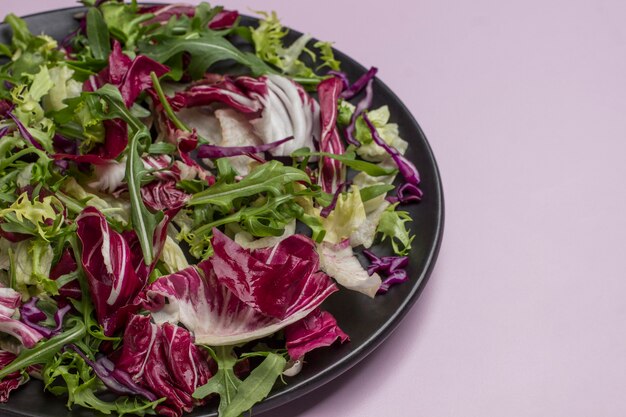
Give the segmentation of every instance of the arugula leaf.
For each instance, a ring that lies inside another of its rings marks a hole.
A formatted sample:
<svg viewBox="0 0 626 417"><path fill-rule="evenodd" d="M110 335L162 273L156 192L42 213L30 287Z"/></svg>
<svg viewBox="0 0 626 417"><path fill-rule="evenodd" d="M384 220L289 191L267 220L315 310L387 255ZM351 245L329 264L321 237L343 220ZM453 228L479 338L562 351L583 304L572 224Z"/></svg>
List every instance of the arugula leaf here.
<svg viewBox="0 0 626 417"><path fill-rule="evenodd" d="M55 354L68 344L80 339L85 335L85 326L83 322L75 318L71 318L66 325L67 330L47 340L39 342L36 346L30 349L23 349L20 353L12 362L0 370L0 380L12 373L24 369L29 366L41 363L49 363L53 358Z"/></svg>
<svg viewBox="0 0 626 417"><path fill-rule="evenodd" d="M250 374L238 387L236 395L231 400L221 417L237 417L246 411L252 408L253 405L262 400L268 395L278 378L282 373L285 367L286 361L283 356L270 352L266 357L261 364L256 367Z"/></svg>
<svg viewBox="0 0 626 417"><path fill-rule="evenodd" d="M341 155L324 152L312 152L307 148L302 148L292 152L291 157L295 158L317 156L322 156L332 158L341 162L349 167L366 173L372 176L382 176L395 174L398 169L388 168L384 168L376 164L369 162L355 159L355 152L347 152Z"/></svg>
<svg viewBox="0 0 626 417"><path fill-rule="evenodd" d="M231 347L227 346L219 346L214 349L206 347L209 352L218 365L218 371L208 380L206 384L197 388L192 395L195 399L202 399L212 394L218 394L220 397L220 402L218 410L221 417L228 405L235 396L241 381L234 373L234 367L237 362Z"/></svg>
<svg viewBox="0 0 626 417"><path fill-rule="evenodd" d="M144 42L139 45L139 52L163 64L170 59L186 52L190 54L191 59L188 69L194 79L200 78L215 63L228 60L232 60L249 68L255 76L275 72L254 54L240 51L227 40L214 32L207 31L191 37L165 36L159 38L159 42L155 44Z"/></svg>
<svg viewBox="0 0 626 417"><path fill-rule="evenodd" d="M109 31L101 11L96 8L90 8L87 14L87 35L90 47L94 58L100 60L107 60L111 52L109 35Z"/></svg>
<svg viewBox="0 0 626 417"><path fill-rule="evenodd" d="M126 173L126 177L131 203L131 219L139 240L143 255L143 259L146 265L150 265L155 257L153 246L153 237L158 223L162 220L163 214L159 211L158 218L148 210L143 201L140 190L142 179L146 177L148 173L142 161L138 147L140 138L147 135L149 139L149 133L145 131L138 131L132 138L128 146L129 154L127 160Z"/></svg>
<svg viewBox="0 0 626 417"><path fill-rule="evenodd" d="M126 179L129 191L131 206L131 220L139 240L145 264L150 265L154 259L153 240L154 233L158 224L162 219L163 213L159 212L155 215L148 210L142 199L140 189L142 181L149 173L142 161L139 148L140 140L146 138L150 140L150 134L145 126L135 117L128 110L118 89L112 85L108 84L92 93L87 94L104 99L108 106L106 118L120 118L127 122L134 132L127 149L128 153L126 171Z"/></svg>
<svg viewBox="0 0 626 417"><path fill-rule="evenodd" d="M126 50L133 50L136 43L150 28L140 24L153 18L153 14L139 14L137 2L123 3L110 1L102 3L99 7L109 31L111 35L124 43Z"/></svg>
<svg viewBox="0 0 626 417"><path fill-rule="evenodd" d="M234 370L237 360L232 351L232 347L218 347L214 350L208 349L218 364L218 372L204 385L197 388L192 397L202 399L211 394L216 394L220 396L219 417L237 417L267 396L278 378L283 372L286 362L283 356L272 352L267 352L265 359L254 369L246 379L242 381L235 375Z"/></svg>
<svg viewBox="0 0 626 417"><path fill-rule="evenodd" d="M410 236L409 232L406 228L405 223L412 220L408 212L395 210L398 204L398 202L388 207L381 215L377 229L377 233L383 233L382 242L387 238L389 238L392 244L393 249L396 254L403 256L408 254L410 250L412 242L415 236Z"/></svg>
<svg viewBox="0 0 626 417"><path fill-rule="evenodd" d="M213 204L219 207L226 212L233 210L233 201L238 198L251 196L260 193L267 192L275 196L282 193L284 184L299 181L309 183L310 180L307 174L299 169L282 165L280 162L274 160L261 165L252 170L249 175L237 183L232 183L216 184L208 189L195 195L188 201L187 205Z"/></svg>
<svg viewBox="0 0 626 417"><path fill-rule="evenodd" d="M388 184L377 184L371 186L360 189L360 193L362 202L365 202L373 199L394 189L395 186Z"/></svg>

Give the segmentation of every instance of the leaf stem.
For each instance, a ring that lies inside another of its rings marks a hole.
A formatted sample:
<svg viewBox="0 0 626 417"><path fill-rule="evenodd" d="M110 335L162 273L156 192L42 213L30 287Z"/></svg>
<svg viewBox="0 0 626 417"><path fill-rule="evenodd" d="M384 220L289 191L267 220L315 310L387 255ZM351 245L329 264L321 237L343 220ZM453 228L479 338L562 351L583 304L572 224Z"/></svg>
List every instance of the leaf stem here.
<svg viewBox="0 0 626 417"><path fill-rule="evenodd" d="M154 70L150 75L156 92L163 107L168 117L177 128L184 131L189 132L191 131L175 114L165 95L161 86L158 78Z"/></svg>

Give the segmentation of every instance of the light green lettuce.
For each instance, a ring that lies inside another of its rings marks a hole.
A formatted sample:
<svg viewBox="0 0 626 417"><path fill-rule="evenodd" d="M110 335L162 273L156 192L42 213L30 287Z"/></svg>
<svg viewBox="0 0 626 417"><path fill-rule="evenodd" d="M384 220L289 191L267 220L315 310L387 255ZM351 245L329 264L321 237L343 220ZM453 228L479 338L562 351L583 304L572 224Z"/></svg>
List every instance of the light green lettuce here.
<svg viewBox="0 0 626 417"><path fill-rule="evenodd" d="M49 71L50 80L53 82L53 86L43 98L43 106L46 111L57 111L67 107L62 101L68 98L78 97L82 91L82 84L72 78L74 73L74 71L69 68L65 64L51 68Z"/></svg>

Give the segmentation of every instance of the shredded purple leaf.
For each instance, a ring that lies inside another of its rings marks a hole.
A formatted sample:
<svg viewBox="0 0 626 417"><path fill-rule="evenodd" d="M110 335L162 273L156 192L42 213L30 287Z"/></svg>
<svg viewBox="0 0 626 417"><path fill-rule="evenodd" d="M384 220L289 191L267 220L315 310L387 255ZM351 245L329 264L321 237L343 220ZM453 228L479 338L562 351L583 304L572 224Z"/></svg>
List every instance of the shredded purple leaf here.
<svg viewBox="0 0 626 417"><path fill-rule="evenodd" d="M327 73L330 75L332 75L338 78L342 81L343 85L343 89L346 90L349 88L350 84L349 80L345 72L341 71L336 71L332 70Z"/></svg>
<svg viewBox="0 0 626 417"><path fill-rule="evenodd" d="M371 67L368 71L343 92L340 97L344 99L350 99L357 95L364 87L372 81L378 71L377 67Z"/></svg>
<svg viewBox="0 0 626 417"><path fill-rule="evenodd" d="M371 251L366 249L362 252L368 259L371 262L367 269L369 275L377 273L385 278L382 283L378 291L378 294L382 294L387 292L391 286L404 282L408 280L408 276L404 268L408 266L409 260L407 256L391 256L379 257Z"/></svg>
<svg viewBox="0 0 626 417"><path fill-rule="evenodd" d="M356 121L360 115L365 115L365 111L370 107L372 103L373 93L373 83L371 79L367 84L365 89L366 93L364 98L358 103L353 113L349 124L345 130L345 135L347 142L351 144L356 146L360 146L362 144L354 137L354 133L356 129Z"/></svg>
<svg viewBox="0 0 626 417"><path fill-rule="evenodd" d="M20 307L21 321L30 327L36 330L44 336L44 337L49 338L61 332L64 316L71 308L70 304L58 309L54 316L56 327L52 328L40 325L39 323L47 319L46 314L40 309L36 305L39 299L34 297Z"/></svg>
<svg viewBox="0 0 626 417"><path fill-rule="evenodd" d="M205 144L198 146L198 158L208 158L212 159L258 153L268 151L277 147L284 143L294 139L295 137L291 136L271 143L255 146L241 146L225 147Z"/></svg>
<svg viewBox="0 0 626 417"><path fill-rule="evenodd" d="M346 183L341 183L337 188L333 196L333 198L331 202L328 206L323 208L320 212L320 216L325 218L329 217L328 216L336 206L338 199L341 194L343 190L347 185Z"/></svg>
<svg viewBox="0 0 626 417"><path fill-rule="evenodd" d="M385 278L382 283L377 293L379 294L383 294L387 292L391 286L405 282L408 280L408 276L405 270L399 270L394 272Z"/></svg>
<svg viewBox="0 0 626 417"><path fill-rule="evenodd" d="M409 183L405 183L397 188L396 192L396 196L390 196L385 199L393 204L396 203L405 204L420 201L423 195L423 191L413 184Z"/></svg>
<svg viewBox="0 0 626 417"><path fill-rule="evenodd" d="M138 385L134 382L129 374L123 371L116 369L114 363L104 356L94 362L90 359L74 344L70 344L69 347L81 356L84 361L92 368L94 372L109 389L115 393L121 395L142 395L150 401L155 401L158 399L156 395L148 390Z"/></svg>
<svg viewBox="0 0 626 417"><path fill-rule="evenodd" d="M23 138L28 141L39 150L43 150L42 145L38 142L33 137L21 121L9 110L6 114L13 120Z"/></svg>
<svg viewBox="0 0 626 417"><path fill-rule="evenodd" d="M411 194L414 198L421 199L422 193L418 186L420 182L419 172L412 162L407 159L396 149L385 142L379 135L375 127L366 114L364 112L363 118L371 133L373 139L375 143L383 148L392 158L397 166L399 171L407 183L413 185L413 187L406 187L402 190ZM405 199L409 198L407 195Z"/></svg>

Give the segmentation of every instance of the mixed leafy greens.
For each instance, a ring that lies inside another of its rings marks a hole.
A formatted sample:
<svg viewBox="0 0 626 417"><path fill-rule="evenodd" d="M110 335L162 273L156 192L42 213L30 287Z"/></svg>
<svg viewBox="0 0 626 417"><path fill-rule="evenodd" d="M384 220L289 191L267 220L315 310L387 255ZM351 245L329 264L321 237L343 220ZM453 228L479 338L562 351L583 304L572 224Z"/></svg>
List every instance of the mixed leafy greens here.
<svg viewBox="0 0 626 417"><path fill-rule="evenodd" d="M12 44L1 45L0 87L0 402L31 378L41 379L49 392L67 397L67 407L81 406L103 414L179 416L211 401L218 403L220 417L238 417L301 369L306 354L314 349L349 340L332 315L322 309L323 302L341 287L373 297L408 279L405 269L413 238L405 225L412 219L399 206L421 200L418 170L403 154L407 147L386 106L371 110L375 67L351 84L328 42L313 42L308 34L292 39L275 14L262 13L258 25L241 25L239 13L207 4L150 6L112 1L83 0L86 10L78 19L77 29L61 41L31 33L24 21L10 13L4 20L12 29ZM376 242L388 243L393 255L380 257L368 249ZM371 262L365 269L359 259L360 251ZM394 186L396 173L404 180Z"/></svg>

